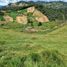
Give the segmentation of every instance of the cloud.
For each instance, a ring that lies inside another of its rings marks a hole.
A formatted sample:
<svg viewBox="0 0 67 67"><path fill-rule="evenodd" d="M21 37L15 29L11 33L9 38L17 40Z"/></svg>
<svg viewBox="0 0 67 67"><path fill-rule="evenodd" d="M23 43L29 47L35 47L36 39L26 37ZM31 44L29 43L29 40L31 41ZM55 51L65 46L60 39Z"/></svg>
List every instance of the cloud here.
<svg viewBox="0 0 67 67"><path fill-rule="evenodd" d="M22 0L9 0L9 3L14 3Z"/></svg>
<svg viewBox="0 0 67 67"><path fill-rule="evenodd" d="M0 0L0 5L6 5L10 2L8 0Z"/></svg>
<svg viewBox="0 0 67 67"><path fill-rule="evenodd" d="M0 3L8 3L10 1L6 0L0 0Z"/></svg>

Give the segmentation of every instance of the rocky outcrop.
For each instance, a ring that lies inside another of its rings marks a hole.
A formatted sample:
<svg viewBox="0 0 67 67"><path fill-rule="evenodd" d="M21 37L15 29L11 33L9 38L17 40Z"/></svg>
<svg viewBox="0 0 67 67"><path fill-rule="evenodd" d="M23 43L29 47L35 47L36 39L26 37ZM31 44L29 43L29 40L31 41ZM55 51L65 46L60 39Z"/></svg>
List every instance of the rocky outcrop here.
<svg viewBox="0 0 67 67"><path fill-rule="evenodd" d="M34 6L32 7L27 8L27 13L33 13L35 11L35 7Z"/></svg>
<svg viewBox="0 0 67 67"><path fill-rule="evenodd" d="M23 15L20 15L16 17L16 22L23 24L27 24L27 16Z"/></svg>
<svg viewBox="0 0 67 67"><path fill-rule="evenodd" d="M48 17L41 13L40 11L36 10L35 10L33 14L33 16L35 16L36 21L44 23L44 22L48 22L49 21Z"/></svg>
<svg viewBox="0 0 67 67"><path fill-rule="evenodd" d="M0 21L0 25L3 25L8 23L5 21Z"/></svg>
<svg viewBox="0 0 67 67"><path fill-rule="evenodd" d="M16 17L16 22L22 24L27 24L28 22L28 16L29 18L28 14L31 13L31 16L29 17L35 17L32 19L35 19L31 21L33 22L36 21L42 23L50 21L49 20L47 16L46 16L38 10L33 6L28 8L27 7L27 11L26 14L21 14L17 16ZM3 16L3 17L5 20L5 22L13 22L13 18L7 15ZM22 5L21 3L20 6ZM14 5L14 4L13 3L13 5Z"/></svg>
<svg viewBox="0 0 67 67"><path fill-rule="evenodd" d="M35 18L36 21L39 22L43 22L41 23L48 22L49 21L48 17L44 15L44 14L39 11L33 6L34 7L31 7L27 8L27 13L32 13Z"/></svg>
<svg viewBox="0 0 67 67"><path fill-rule="evenodd" d="M6 22L13 22L13 18L7 15L2 17L4 18Z"/></svg>

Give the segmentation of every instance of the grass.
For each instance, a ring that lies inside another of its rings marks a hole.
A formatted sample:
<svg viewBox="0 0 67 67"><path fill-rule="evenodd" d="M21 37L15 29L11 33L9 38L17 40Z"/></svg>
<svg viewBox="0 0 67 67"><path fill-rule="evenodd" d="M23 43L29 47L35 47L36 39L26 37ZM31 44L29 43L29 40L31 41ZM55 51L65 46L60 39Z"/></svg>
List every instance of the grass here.
<svg viewBox="0 0 67 67"><path fill-rule="evenodd" d="M11 11L7 14L10 16L15 20L16 16L23 14L25 14L27 12L25 8L24 10L15 11Z"/></svg>
<svg viewBox="0 0 67 67"><path fill-rule="evenodd" d="M12 24L8 24L2 27L1 25L0 30L0 67L67 67L66 65L67 61L67 25L64 26L60 28L48 33L49 34L45 34L45 32L41 33L40 32L36 33L30 33L22 32L18 31L21 29L22 31L22 25L17 25L19 24L15 25L14 23L14 27ZM54 27L47 23L45 29L47 28L50 29L52 28L53 30ZM49 27L47 26L50 25Z"/></svg>
<svg viewBox="0 0 67 67"><path fill-rule="evenodd" d="M4 21L5 20L1 14L0 17L0 21Z"/></svg>

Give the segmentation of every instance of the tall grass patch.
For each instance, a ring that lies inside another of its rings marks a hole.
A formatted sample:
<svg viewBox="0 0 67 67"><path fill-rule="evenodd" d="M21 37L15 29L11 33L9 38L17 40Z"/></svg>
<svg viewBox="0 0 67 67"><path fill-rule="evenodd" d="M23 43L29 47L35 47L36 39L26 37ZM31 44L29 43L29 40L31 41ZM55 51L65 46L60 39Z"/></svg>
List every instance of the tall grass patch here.
<svg viewBox="0 0 67 67"><path fill-rule="evenodd" d="M19 56L15 55L13 56L15 57L11 57L14 55L10 56L2 56L0 59L0 67L65 67L65 64L64 61L65 63L64 59L64 55L63 55L57 51L55 50L44 50L40 52L32 52L27 55L22 56L18 55Z"/></svg>

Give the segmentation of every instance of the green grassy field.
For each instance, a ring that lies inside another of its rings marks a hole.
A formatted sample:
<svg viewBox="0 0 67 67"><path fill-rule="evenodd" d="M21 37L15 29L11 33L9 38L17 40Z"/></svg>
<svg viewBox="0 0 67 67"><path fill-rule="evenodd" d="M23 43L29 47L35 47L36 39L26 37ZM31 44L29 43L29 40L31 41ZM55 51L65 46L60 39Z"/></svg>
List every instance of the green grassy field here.
<svg viewBox="0 0 67 67"><path fill-rule="evenodd" d="M66 25L62 27L46 34L44 32L42 33L31 33L23 32L15 31L12 29L10 29L0 28L0 67L67 67L65 64L64 66L64 62L66 65L67 61L67 25Z"/></svg>

